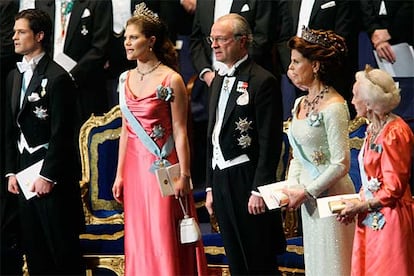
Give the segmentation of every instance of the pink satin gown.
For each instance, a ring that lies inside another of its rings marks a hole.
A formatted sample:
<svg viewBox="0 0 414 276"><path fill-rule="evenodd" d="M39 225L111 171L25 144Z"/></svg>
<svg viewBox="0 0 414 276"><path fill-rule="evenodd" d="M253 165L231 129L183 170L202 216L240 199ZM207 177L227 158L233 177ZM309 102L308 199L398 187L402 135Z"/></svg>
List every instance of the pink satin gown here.
<svg viewBox="0 0 414 276"><path fill-rule="evenodd" d="M386 125L374 143L383 147L382 152L375 151L370 149L368 143L370 136L367 137L364 150L363 163L368 178L376 178L382 183L379 189L373 195L379 199L384 207L379 211L385 216L385 224L382 229L375 231L361 223L366 216L360 214L355 234L352 261L352 275L399 276L405 276L414 275L414 202L410 191L409 180L414 145L413 134L405 122L401 118L397 118ZM362 199L365 199L365 193L362 187L360 193Z"/></svg>
<svg viewBox="0 0 414 276"><path fill-rule="evenodd" d="M124 174L125 245L125 253L126 261L125 274L130 276L147 275L164 275L168 276L185 275L206 275L206 261L203 246L201 241L195 244L187 245L182 245L179 240L178 221L184 217L178 201L174 196L162 197L154 174L149 171L152 164L157 159L140 141L131 126L127 123L128 134L127 149L125 159ZM129 73L124 90L119 93L125 93L127 106L139 121L147 133L151 134L155 126L161 125L165 132L156 142L160 149L172 132L170 103L157 98L156 91L145 98L135 98L128 87ZM191 216L197 216L192 195L188 196ZM167 158L173 164L178 161L175 148ZM166 76L162 84L165 86L169 86L169 76Z"/></svg>

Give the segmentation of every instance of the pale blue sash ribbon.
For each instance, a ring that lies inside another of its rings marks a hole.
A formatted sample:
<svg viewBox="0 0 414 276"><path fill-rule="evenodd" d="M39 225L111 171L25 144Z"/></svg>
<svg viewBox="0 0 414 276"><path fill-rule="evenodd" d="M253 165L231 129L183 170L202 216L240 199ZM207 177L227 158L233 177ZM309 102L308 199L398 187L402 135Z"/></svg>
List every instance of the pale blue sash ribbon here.
<svg viewBox="0 0 414 276"><path fill-rule="evenodd" d="M360 150L358 157L358 159L360 174L362 185L364 189L365 194L365 198L367 201L374 198L373 193L369 190L368 186L369 188L368 178L365 171L363 159L363 155L365 147L365 139L364 142ZM372 228L374 230L378 230L383 228L384 226L386 221L384 215L377 210L368 213L366 217L362 222L365 226ZM376 226L373 226L374 220L376 221Z"/></svg>
<svg viewBox="0 0 414 276"><path fill-rule="evenodd" d="M312 180L316 179L320 174L320 173L318 169L312 162L307 159L303 151L301 146L298 143L294 137L290 127L288 131L289 131L288 136L289 141L294 153L295 157L298 157L305 168L307 170L308 170L312 178Z"/></svg>
<svg viewBox="0 0 414 276"><path fill-rule="evenodd" d="M172 164L166 159L172 151L174 147L174 141L172 135L169 136L166 142L163 146L161 150L151 137L145 131L142 126L132 113L127 106L125 98L125 84L127 71L121 74L119 80L119 84L118 88L120 109L127 120L128 121L138 137L147 149L159 159L157 160L151 165L150 170L152 172L162 167L166 167Z"/></svg>

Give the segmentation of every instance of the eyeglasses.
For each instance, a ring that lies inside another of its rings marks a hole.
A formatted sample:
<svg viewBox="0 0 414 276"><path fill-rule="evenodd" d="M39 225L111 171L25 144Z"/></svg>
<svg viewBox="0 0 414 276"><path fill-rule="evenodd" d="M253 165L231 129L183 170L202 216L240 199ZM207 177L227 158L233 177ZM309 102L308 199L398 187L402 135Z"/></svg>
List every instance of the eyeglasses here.
<svg viewBox="0 0 414 276"><path fill-rule="evenodd" d="M213 44L215 42L220 45L225 44L233 39L233 40L237 40L237 38L244 36L240 34L236 34L230 37L217 36L217 37L210 36L206 37L206 39L209 44Z"/></svg>

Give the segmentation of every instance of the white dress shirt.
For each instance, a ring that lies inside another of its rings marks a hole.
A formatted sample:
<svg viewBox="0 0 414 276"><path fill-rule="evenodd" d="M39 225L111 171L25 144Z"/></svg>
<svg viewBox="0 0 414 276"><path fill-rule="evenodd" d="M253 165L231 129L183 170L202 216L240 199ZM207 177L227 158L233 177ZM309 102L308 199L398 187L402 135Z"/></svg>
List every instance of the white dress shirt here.
<svg viewBox="0 0 414 276"><path fill-rule="evenodd" d="M300 37L302 36L302 28L303 26L308 27L312 10L315 0L302 0L301 3L299 15L299 17L297 29L297 36Z"/></svg>

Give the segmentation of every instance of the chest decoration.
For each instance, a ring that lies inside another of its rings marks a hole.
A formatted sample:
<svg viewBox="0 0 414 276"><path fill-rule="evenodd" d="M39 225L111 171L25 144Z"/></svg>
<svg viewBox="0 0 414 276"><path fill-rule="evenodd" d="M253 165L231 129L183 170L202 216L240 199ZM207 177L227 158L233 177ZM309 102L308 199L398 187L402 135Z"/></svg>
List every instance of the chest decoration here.
<svg viewBox="0 0 414 276"><path fill-rule="evenodd" d="M238 141L238 145L242 147L243 149L249 147L251 144L251 140L252 140L248 133L248 129L252 129L251 123L252 125L252 121L248 121L247 117L245 118L239 118L239 119L236 123L235 121L236 126L235 130L240 132L240 136L241 137L237 138Z"/></svg>
<svg viewBox="0 0 414 276"><path fill-rule="evenodd" d="M41 120L46 120L47 116L48 118L47 109L44 109L42 106L38 107L36 106L34 111L33 112L36 116L38 118Z"/></svg>
<svg viewBox="0 0 414 276"><path fill-rule="evenodd" d="M86 25L82 25L82 27L81 34L85 36L89 33L88 28L87 30Z"/></svg>
<svg viewBox="0 0 414 276"><path fill-rule="evenodd" d="M42 78L41 85L42 89L40 93L41 97L44 97L46 94L46 88L48 81L47 77L46 79L45 77L43 80Z"/></svg>
<svg viewBox="0 0 414 276"><path fill-rule="evenodd" d="M249 147L251 144L251 137L248 135L241 135L240 139L239 137L238 140L238 145L242 147L243 149Z"/></svg>
<svg viewBox="0 0 414 276"><path fill-rule="evenodd" d="M28 101L31 102L35 102L41 99L38 93L34 92L32 92L28 97Z"/></svg>
<svg viewBox="0 0 414 276"><path fill-rule="evenodd" d="M376 178L372 177L374 178L371 178L368 182L368 189L372 192L378 191L382 183Z"/></svg>
<svg viewBox="0 0 414 276"><path fill-rule="evenodd" d="M322 165L326 163L326 158L327 160L325 153L321 150L323 149L318 149L320 150L315 150L312 155L312 162L317 166Z"/></svg>
<svg viewBox="0 0 414 276"><path fill-rule="evenodd" d="M248 82L240 81L237 84L236 91L242 94L237 98L236 103L239 105L247 105L249 101L249 94L247 90L248 88Z"/></svg>
<svg viewBox="0 0 414 276"><path fill-rule="evenodd" d="M168 87L160 85L157 88L156 94L158 99L168 102L168 101L172 101L174 97L173 91L171 87Z"/></svg>
<svg viewBox="0 0 414 276"><path fill-rule="evenodd" d="M164 136L165 130L162 126L163 125L159 124L154 126L150 135L150 137L154 139L155 140L162 138Z"/></svg>
<svg viewBox="0 0 414 276"><path fill-rule="evenodd" d="M310 126L314 127L318 127L320 126L323 119L323 117L322 113L317 113L311 112L306 119L309 125Z"/></svg>
<svg viewBox="0 0 414 276"><path fill-rule="evenodd" d="M247 133L249 129L252 129L251 125L252 123L252 121L248 121L247 118L241 119L240 117L238 122L236 122L236 130L239 130L241 134L246 133Z"/></svg>

